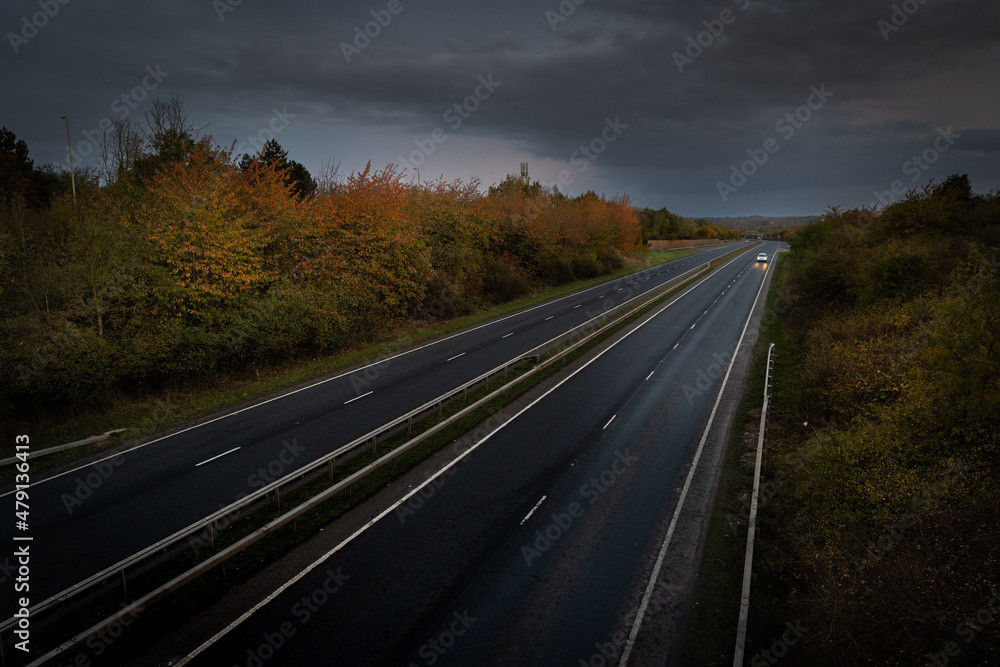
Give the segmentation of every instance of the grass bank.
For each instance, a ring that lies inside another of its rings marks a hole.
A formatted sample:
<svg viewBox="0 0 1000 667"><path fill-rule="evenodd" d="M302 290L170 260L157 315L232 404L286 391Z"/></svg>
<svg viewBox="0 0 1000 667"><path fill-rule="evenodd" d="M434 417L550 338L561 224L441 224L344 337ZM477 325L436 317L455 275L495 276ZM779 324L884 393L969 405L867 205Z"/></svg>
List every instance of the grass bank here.
<svg viewBox="0 0 1000 667"><path fill-rule="evenodd" d="M629 275L643 269L679 259L700 251L687 251L654 252L628 258L626 268L613 274L539 291L529 296L463 317L426 324L408 322L388 332L379 340L370 344L323 355L304 356L284 364L252 367L249 371L205 378L204 382L179 385L140 397L117 396L107 405L94 407L57 422L43 418L33 423L18 425L19 431L30 435L33 451L59 445L116 429L127 428L126 440L161 431L234 405L253 401L312 380L347 370L369 361L545 302L605 282ZM118 438L106 442L65 451L34 460L31 469L36 473L103 451L120 443ZM14 452L11 439L0 448L0 458L12 456ZM0 483L12 481L11 468L0 470Z"/></svg>

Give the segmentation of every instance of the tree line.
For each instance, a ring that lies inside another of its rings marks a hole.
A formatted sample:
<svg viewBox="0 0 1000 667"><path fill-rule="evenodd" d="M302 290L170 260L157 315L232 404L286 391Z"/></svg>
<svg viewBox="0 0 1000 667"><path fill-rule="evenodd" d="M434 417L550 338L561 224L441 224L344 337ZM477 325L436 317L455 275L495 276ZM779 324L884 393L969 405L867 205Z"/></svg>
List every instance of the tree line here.
<svg viewBox="0 0 1000 667"><path fill-rule="evenodd" d="M648 227L627 196L606 197L590 191L575 198L513 176L484 190L478 181L437 181L414 186L395 164L342 176L336 165L326 164L316 179L272 139L257 155L238 155L218 144L188 117L179 98L154 101L141 126L125 119L102 129L95 167L77 170L75 198L65 169L34 166L25 143L4 127L0 135L0 270L0 393L5 412L105 401L119 393L139 394L224 371L287 360L301 354L335 350L379 339L400 324L454 317L520 297L532 290L610 273L623 268L627 254L642 250ZM671 233L698 236L699 227L684 224Z"/></svg>
<svg viewBox="0 0 1000 667"><path fill-rule="evenodd" d="M770 492L762 503L755 566L759 594L756 601L760 646L765 649L788 618L812 629L785 662L805 665L902 664L993 663L1000 648L1000 630L976 617L996 592L1000 560L1000 429L996 428L1000 405L1000 193L975 194L967 176L956 175L909 193L905 199L881 209L830 210L822 219L788 235L792 251L777 284L793 304L781 316L791 357L780 361L769 448Z"/></svg>

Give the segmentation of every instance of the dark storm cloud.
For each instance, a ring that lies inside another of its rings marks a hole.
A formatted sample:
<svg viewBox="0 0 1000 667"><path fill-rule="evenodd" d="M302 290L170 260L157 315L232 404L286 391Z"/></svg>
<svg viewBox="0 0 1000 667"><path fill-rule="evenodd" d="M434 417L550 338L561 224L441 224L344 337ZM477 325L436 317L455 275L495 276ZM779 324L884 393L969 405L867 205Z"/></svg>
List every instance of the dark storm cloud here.
<svg viewBox="0 0 1000 667"><path fill-rule="evenodd" d="M629 125L588 170L608 191L627 190L642 204L668 207L690 215L818 212L830 204L868 205L873 190L894 179L909 156L931 144L938 130L953 127L963 138L925 174L928 179L966 170L986 190L1000 182L1000 169L986 157L997 152L996 82L1000 69L1000 5L974 0L806 2L717 1L709 4L598 0L491 3L420 0L287 3L223 0L163 4L69 0L18 54L5 54L3 89L18 91L4 101L2 122L27 140L37 160L61 159L51 119L73 108L74 124L91 128L110 113L111 103L142 80L146 66L159 64L170 74L154 94L178 94L221 144L257 131L276 107L296 115L296 126L280 137L283 145L314 169L322 157L315 145L328 141L340 152L385 163L414 149L413 141L446 124L445 111L475 94L481 76L500 84L460 126L463 140L501 140L540 168L532 174L551 182L579 148L598 138L608 118ZM780 148L724 203L716 185L773 138ZM38 10L38 2L16 2L2 10L0 25L15 32L23 16ZM451 153L442 148L428 165L448 172ZM359 36L372 21L379 21L375 37ZM813 89L828 91L819 105Z"/></svg>
<svg viewBox="0 0 1000 667"><path fill-rule="evenodd" d="M958 149L960 151L985 156L1000 154L1000 130L994 129L973 129L964 131L964 141Z"/></svg>

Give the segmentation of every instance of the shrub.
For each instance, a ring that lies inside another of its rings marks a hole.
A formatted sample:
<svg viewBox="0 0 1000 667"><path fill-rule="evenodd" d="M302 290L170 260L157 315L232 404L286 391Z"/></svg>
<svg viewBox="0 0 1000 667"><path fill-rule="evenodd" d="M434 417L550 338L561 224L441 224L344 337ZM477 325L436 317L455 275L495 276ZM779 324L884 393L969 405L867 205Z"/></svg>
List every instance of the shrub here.
<svg viewBox="0 0 1000 667"><path fill-rule="evenodd" d="M613 273L624 268L625 264L623 256L619 252L612 249L608 249L601 252L598 258L602 274L608 274Z"/></svg>
<svg viewBox="0 0 1000 667"><path fill-rule="evenodd" d="M539 262L538 276L544 282L550 285L561 285L574 281L574 273L572 261L568 258L563 256L550 256Z"/></svg>
<svg viewBox="0 0 1000 667"><path fill-rule="evenodd" d="M433 273L426 286L423 302L412 318L418 320L448 319L469 314L474 311L474 304L468 296L467 290L461 285L457 285L439 273Z"/></svg>
<svg viewBox="0 0 1000 667"><path fill-rule="evenodd" d="M593 256L589 254L579 254L572 257L573 272L577 279L588 279L596 277L602 274L602 268L597 259Z"/></svg>
<svg viewBox="0 0 1000 667"><path fill-rule="evenodd" d="M527 293L530 288L527 279L518 272L516 268L501 260L491 260L486 263L483 284L483 294L493 302L497 304L511 301Z"/></svg>

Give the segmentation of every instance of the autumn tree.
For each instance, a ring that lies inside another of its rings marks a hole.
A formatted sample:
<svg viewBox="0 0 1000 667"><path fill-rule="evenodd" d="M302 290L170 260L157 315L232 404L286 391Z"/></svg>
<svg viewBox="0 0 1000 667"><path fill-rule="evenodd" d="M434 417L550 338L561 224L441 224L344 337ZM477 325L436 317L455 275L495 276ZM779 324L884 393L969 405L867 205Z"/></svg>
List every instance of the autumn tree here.
<svg viewBox="0 0 1000 667"><path fill-rule="evenodd" d="M418 306L423 296L430 265L419 221L413 216L409 203L409 190L393 164L380 171L373 171L370 164L361 172L350 175L336 194L317 199L314 204L315 255L309 259L309 271L314 278L331 285L340 296L352 319L352 335L374 335L377 329L362 333L361 328L383 327L393 318L405 316Z"/></svg>
<svg viewBox="0 0 1000 667"><path fill-rule="evenodd" d="M260 292L277 279L280 266L272 259L278 252L298 205L281 180L281 173L264 165L252 166L250 177L238 171L225 153L202 140L185 161L167 165L156 174L147 195L140 202L135 221L154 250L154 260L167 268L188 295L188 309L191 314L203 313L202 307L216 305Z"/></svg>

